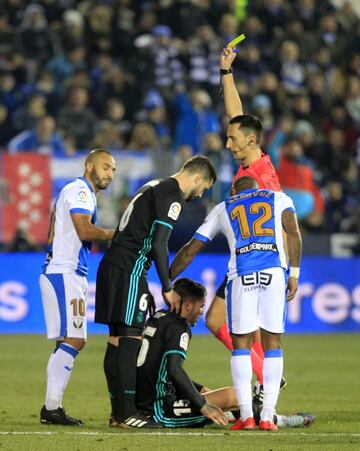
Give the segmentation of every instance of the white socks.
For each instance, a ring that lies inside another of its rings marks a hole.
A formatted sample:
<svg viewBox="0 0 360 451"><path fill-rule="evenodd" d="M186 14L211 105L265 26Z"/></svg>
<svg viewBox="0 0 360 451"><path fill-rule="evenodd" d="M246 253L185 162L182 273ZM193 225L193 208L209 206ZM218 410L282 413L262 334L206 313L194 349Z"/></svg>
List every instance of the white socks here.
<svg viewBox="0 0 360 451"><path fill-rule="evenodd" d="M54 410L62 406L62 399L72 371L74 359L78 355L79 351L67 343L63 343L50 356L47 367L47 389L46 393L45 406L47 410Z"/></svg>
<svg viewBox="0 0 360 451"><path fill-rule="evenodd" d="M253 417L252 402L252 389L251 385L252 373L252 367L251 363L250 350L246 349L236 349L232 351L231 366L232 380L236 391L237 399L240 410L242 420L245 420L250 417Z"/></svg>
<svg viewBox="0 0 360 451"><path fill-rule="evenodd" d="M264 396L263 403L263 407L260 418L265 421L273 421L273 417L280 389L280 384L283 371L283 353L282 349L272 349L264 353L263 380Z"/></svg>

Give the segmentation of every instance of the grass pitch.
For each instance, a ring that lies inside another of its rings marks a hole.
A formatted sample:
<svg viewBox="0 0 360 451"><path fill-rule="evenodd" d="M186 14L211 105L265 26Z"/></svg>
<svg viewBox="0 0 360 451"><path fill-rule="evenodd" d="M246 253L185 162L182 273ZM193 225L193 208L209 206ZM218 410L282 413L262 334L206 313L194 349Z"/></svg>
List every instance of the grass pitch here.
<svg viewBox="0 0 360 451"><path fill-rule="evenodd" d="M90 336L86 347L76 361L72 377L64 398L64 406L70 414L86 421L83 428L75 428L40 425L39 412L44 400L46 364L53 345L42 336L26 335L0 335L1 351L0 450L109 450L114 451L139 450L150 451L167 450L267 450L360 450L360 337L356 334L340 334L336 335L289 335L284 337L285 374L289 386L281 393L277 409L278 413L294 413L298 411L310 411L317 415L317 421L308 429L282 429L277 433L232 431L216 426L209 426L202 429L168 429L154 432L144 431L112 430L106 425L110 409L102 367L106 338L102 336ZM195 336L192 341L186 366L191 377L211 388L231 385L229 354L212 336Z"/></svg>

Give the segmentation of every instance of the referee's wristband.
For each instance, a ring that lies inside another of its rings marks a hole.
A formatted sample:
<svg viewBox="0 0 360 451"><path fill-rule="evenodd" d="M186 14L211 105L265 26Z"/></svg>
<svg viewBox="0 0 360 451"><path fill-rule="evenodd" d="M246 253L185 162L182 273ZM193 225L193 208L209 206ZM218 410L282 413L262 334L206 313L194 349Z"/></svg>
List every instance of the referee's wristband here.
<svg viewBox="0 0 360 451"><path fill-rule="evenodd" d="M232 68L226 69L221 69L220 67L220 74L221 76L232 73L232 71L233 73Z"/></svg>
<svg viewBox="0 0 360 451"><path fill-rule="evenodd" d="M300 268L298 267L290 267L289 273L289 277L293 277L298 279L300 274Z"/></svg>

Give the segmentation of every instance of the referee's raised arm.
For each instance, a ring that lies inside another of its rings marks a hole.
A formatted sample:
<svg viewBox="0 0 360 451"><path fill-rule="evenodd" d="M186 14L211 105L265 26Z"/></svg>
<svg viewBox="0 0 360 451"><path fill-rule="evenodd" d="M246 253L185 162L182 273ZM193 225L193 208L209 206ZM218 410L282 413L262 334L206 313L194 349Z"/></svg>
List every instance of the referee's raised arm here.
<svg viewBox="0 0 360 451"><path fill-rule="evenodd" d="M241 100L238 91L237 91L232 71L232 64L236 56L234 49L230 47L225 47L222 51L220 58L220 74L224 97L224 101L225 111L229 119L243 114L243 109Z"/></svg>

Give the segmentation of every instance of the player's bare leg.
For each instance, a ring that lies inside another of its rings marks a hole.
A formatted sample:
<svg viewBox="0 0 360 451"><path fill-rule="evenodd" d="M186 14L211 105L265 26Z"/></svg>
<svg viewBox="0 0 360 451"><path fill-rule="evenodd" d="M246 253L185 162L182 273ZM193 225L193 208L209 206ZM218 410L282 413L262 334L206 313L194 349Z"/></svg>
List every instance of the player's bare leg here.
<svg viewBox="0 0 360 451"><path fill-rule="evenodd" d="M205 398L208 403L220 407L224 411L238 410L237 400L236 395L236 390L232 387L225 387L209 391L203 394Z"/></svg>

